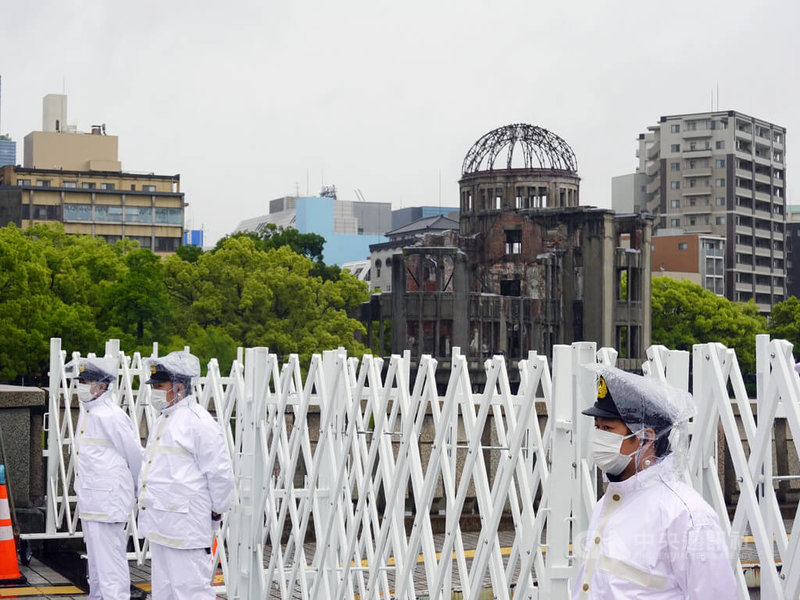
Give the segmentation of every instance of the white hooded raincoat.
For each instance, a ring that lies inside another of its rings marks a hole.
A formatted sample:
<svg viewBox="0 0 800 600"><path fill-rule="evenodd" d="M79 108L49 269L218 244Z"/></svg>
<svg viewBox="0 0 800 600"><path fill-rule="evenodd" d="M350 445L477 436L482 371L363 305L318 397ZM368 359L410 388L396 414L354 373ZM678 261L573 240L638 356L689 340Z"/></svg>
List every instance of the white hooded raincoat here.
<svg viewBox="0 0 800 600"><path fill-rule="evenodd" d="M82 403L76 434L76 446L77 468L75 478L75 486L79 511L81 519L113 523L124 523L128 521L135 501L135 485L142 462L142 450L138 436L129 417L114 403L111 393L107 391L95 399Z"/></svg>
<svg viewBox="0 0 800 600"><path fill-rule="evenodd" d="M230 509L233 501L234 485L231 463L226 443L219 425L208 412L198 405L193 396L187 396L164 410L156 422L149 436L139 483L139 533L155 543L174 548L207 548L212 545L214 529L211 512L224 513Z"/></svg>
<svg viewBox="0 0 800 600"><path fill-rule="evenodd" d="M609 483L607 490L594 509L584 547L584 562L574 583L573 599L588 600L733 600L738 597L729 549L719 524L718 516L696 491L676 479L671 456L667 458L624 481Z"/></svg>

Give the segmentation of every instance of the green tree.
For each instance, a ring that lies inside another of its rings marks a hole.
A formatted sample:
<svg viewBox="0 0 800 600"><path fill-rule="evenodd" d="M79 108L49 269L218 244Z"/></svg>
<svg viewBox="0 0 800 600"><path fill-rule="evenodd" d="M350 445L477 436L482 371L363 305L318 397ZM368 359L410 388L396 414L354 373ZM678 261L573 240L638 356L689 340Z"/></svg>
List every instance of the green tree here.
<svg viewBox="0 0 800 600"><path fill-rule="evenodd" d="M185 337L176 335L172 336L166 346L166 351L181 350L186 346L190 347L192 352L198 357L204 372L208 363L212 358L216 358L222 372L227 373L230 366L236 356L239 344L220 327L212 326L204 328L196 324L190 325Z"/></svg>
<svg viewBox="0 0 800 600"><path fill-rule="evenodd" d="M108 288L102 314L102 323L107 327L115 326L135 338L137 345L142 345L156 341L165 333L166 321L170 313L170 299L164 285L164 266L159 257L147 249L133 248L124 255L124 264L126 268Z"/></svg>
<svg viewBox="0 0 800 600"><path fill-rule="evenodd" d="M180 259L190 262L196 262L200 255L203 254L203 250L200 246L192 245L184 245L178 247L175 253Z"/></svg>
<svg viewBox="0 0 800 600"><path fill-rule="evenodd" d="M678 281L664 276L652 279L652 342L673 349L691 350L695 343L719 342L736 351L742 372L755 372L755 334L766 333L766 319L758 313L757 305L751 301L747 303L734 303L688 281Z"/></svg>
<svg viewBox="0 0 800 600"><path fill-rule="evenodd" d="M313 233L300 233L296 228L279 226L271 223L266 225L260 232L242 232L220 238L214 250L220 249L229 238L244 237L252 239L265 251L287 246L294 252L307 257L316 262L321 262L323 258L323 251L325 240L323 236Z"/></svg>
<svg viewBox="0 0 800 600"><path fill-rule="evenodd" d="M39 225L23 231L11 225L0 229L0 380L12 381L46 372L49 356L49 338L56 337L62 338L62 347L67 350L100 351L104 334L96 327L95 317L102 304L102 291L109 284L105 278L113 279L123 266L118 252L100 240L66 235L61 226L50 227Z"/></svg>
<svg viewBox="0 0 800 600"><path fill-rule="evenodd" d="M203 253L194 264L172 257L166 261L165 284L175 304L174 323L185 332L193 322L204 329L214 327L224 332L239 344L246 346L267 346L283 357L291 353L298 353L305 362L313 352L343 346L351 353L361 353L365 348L354 340L354 332L364 332L363 325L348 315L362 302L368 298L367 286L341 269L336 280L325 280L313 274L314 264L311 259L293 252L288 245L266 251L251 236L232 236L224 241L213 252Z"/></svg>
<svg viewBox="0 0 800 600"><path fill-rule="evenodd" d="M800 350L800 299L794 296L792 296L773 306L768 321L768 332L771 337L778 339L784 339L792 343L796 349Z"/></svg>

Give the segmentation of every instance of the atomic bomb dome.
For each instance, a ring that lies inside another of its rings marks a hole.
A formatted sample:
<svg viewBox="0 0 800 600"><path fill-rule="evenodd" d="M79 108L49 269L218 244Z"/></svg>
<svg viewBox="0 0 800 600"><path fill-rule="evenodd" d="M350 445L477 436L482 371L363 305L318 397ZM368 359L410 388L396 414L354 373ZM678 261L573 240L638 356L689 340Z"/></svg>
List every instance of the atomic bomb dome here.
<svg viewBox="0 0 800 600"><path fill-rule="evenodd" d="M503 167L497 164L504 151L506 155L505 169L510 170L514 168L515 158L522 161L520 168L529 169L559 170L577 174L577 160L571 147L559 136L543 128L527 124L512 124L491 131L483 135L470 149L465 157L462 169L462 176L482 171L492 171Z"/></svg>
<svg viewBox="0 0 800 600"><path fill-rule="evenodd" d="M466 235L487 230L500 211L524 212L536 209L575 207L579 205L579 181L576 156L565 140L544 128L527 124L511 124L491 131L480 137L468 151L463 163L460 184L460 233Z"/></svg>

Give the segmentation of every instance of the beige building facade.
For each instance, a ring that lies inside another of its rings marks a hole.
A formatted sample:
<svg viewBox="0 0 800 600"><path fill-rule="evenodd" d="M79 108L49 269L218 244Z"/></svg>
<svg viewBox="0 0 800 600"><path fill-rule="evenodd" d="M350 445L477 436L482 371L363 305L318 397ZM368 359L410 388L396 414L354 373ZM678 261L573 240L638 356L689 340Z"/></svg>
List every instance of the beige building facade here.
<svg viewBox="0 0 800 600"><path fill-rule="evenodd" d="M183 235L184 196L180 191L180 175L143 175L120 172L41 169L6 166L0 169L0 227L12 223L24 228L40 223L61 222L68 234L83 234L101 237L111 243L126 237L159 254L173 253L181 244Z"/></svg>
<svg viewBox="0 0 800 600"><path fill-rule="evenodd" d="M67 233L92 235L113 243L125 237L158 254L171 254L182 244L185 202L180 187L180 176L124 172L118 157L118 137L106 135L104 125L93 126L90 133L78 133L75 127L67 124L66 95L47 95L43 103L43 131L32 132L25 137L23 166L8 165L0 168L0 227L12 223L24 228L40 223L61 222Z"/></svg>

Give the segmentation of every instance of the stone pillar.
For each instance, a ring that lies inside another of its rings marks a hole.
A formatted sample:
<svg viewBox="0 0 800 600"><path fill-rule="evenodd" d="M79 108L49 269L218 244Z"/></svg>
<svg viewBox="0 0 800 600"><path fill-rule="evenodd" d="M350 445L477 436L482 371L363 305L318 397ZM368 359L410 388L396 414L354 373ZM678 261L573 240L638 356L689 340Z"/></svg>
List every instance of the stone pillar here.
<svg viewBox="0 0 800 600"><path fill-rule="evenodd" d="M44 504L44 481L42 445L42 421L46 406L46 395L44 390L38 388L4 385L0 385L0 429L2 433L3 451L11 497L17 510L38 507Z"/></svg>

